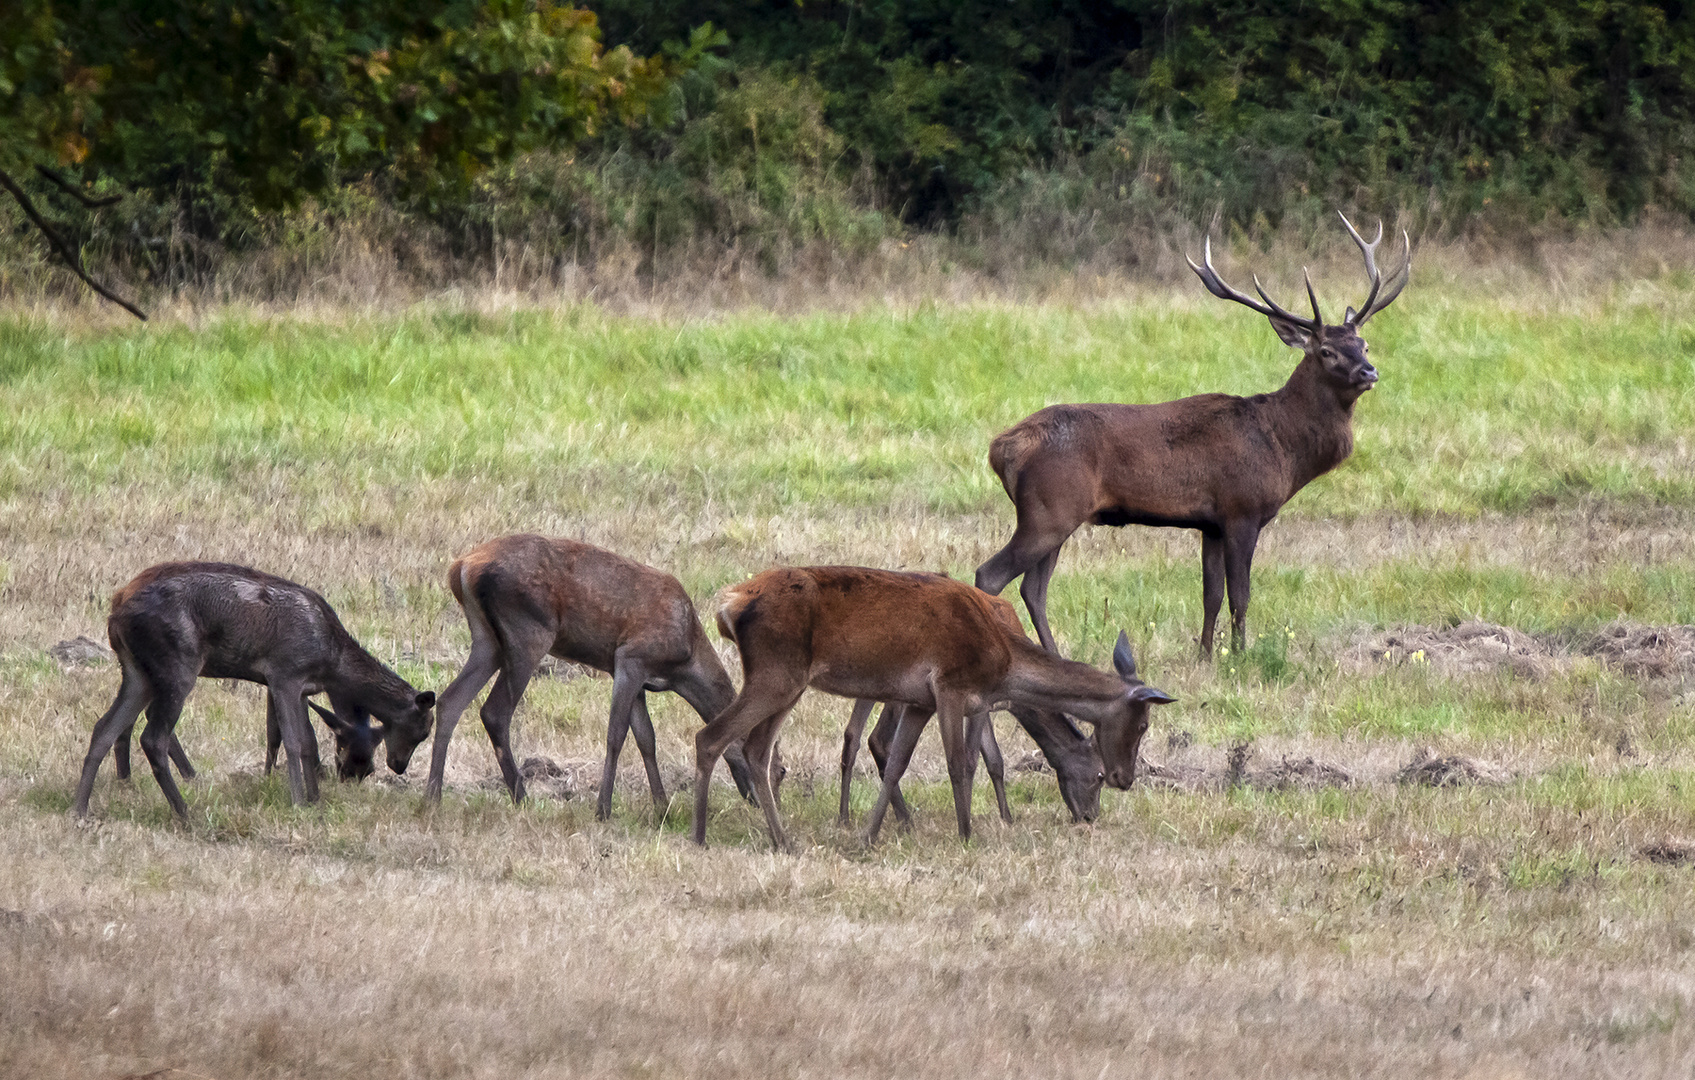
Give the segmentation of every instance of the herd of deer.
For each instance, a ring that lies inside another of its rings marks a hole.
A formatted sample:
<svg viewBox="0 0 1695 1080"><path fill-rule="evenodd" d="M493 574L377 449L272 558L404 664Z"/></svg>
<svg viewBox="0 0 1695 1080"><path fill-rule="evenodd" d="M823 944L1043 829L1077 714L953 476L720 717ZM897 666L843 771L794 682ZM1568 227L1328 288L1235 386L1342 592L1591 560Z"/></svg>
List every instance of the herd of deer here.
<svg viewBox="0 0 1695 1080"><path fill-rule="evenodd" d="M704 845L710 777L722 755L742 795L762 808L774 846L788 846L777 812L778 732L808 687L856 700L843 742L841 820L847 824L849 781L864 725L877 702L886 703L869 742L883 778L866 834L873 841L889 807L910 820L898 786L920 734L933 716L939 724L961 837L969 837L971 789L978 755L988 763L1002 817L1010 820L989 712L1008 708L1050 761L1074 819L1094 820L1102 784L1130 787L1151 707L1174 699L1139 679L1128 639L1120 632L1110 673L1060 657L1046 616L1046 592L1064 542L1084 523L1195 528L1202 536L1204 619L1199 648L1210 657L1218 611L1227 591L1235 645L1244 643L1250 567L1259 534L1297 490L1350 455L1353 404L1378 381L1358 329L1395 299L1410 277L1410 237L1402 264L1385 279L1374 260L1383 232L1369 243L1342 218L1363 256L1371 290L1362 307L1327 325L1308 279L1310 319L1278 306L1254 278L1258 300L1225 284L1212 265L1209 241L1196 273L1210 292L1266 315L1280 339L1304 355L1283 389L1246 398L1211 393L1156 405L1057 405L1037 412L992 440L989 458L1017 512L1010 542L977 570L975 588L941 575L849 567L790 567L768 570L722 593L716 613L717 630L740 651L744 679L737 692L681 584L673 576L584 543L522 534L488 541L451 564L447 583L470 625L470 658L441 696L417 690L359 646L317 592L257 570L219 563L167 563L148 568L114 595L107 633L123 670L117 698L95 726L75 797L74 814L86 817L97 770L109 751L127 779L130 732L146 707L141 745L163 793L179 818L188 813L169 766L194 776L173 729L198 677L249 680L267 687L267 772L286 747L288 783L295 803L316 800L320 761L308 705L330 726L342 779L369 776L379 743L393 772L404 773L416 748L435 730L425 799L440 801L450 738L465 707L495 678L480 714L513 801L524 800L524 782L509 745L512 715L539 663L550 654L612 675L612 700L597 817L609 816L617 758L633 729L656 806L666 804L645 693L674 690L698 712L693 838ZM1031 643L1001 590L1022 575L1021 593L1041 644Z"/></svg>

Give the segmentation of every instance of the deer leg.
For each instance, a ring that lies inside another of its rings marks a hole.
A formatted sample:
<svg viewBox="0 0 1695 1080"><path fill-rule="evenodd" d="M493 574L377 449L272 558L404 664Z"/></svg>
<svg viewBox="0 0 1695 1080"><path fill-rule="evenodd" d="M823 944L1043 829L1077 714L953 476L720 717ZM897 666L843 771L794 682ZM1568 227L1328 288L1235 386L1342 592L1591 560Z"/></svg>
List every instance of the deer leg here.
<svg viewBox="0 0 1695 1080"><path fill-rule="evenodd" d="M130 745L135 725L133 720L129 727L125 729L113 744L112 752L117 778L121 781L129 781L131 773Z"/></svg>
<svg viewBox="0 0 1695 1080"><path fill-rule="evenodd" d="M163 793L175 814L183 821L188 821L186 804L171 774L168 750L171 733L178 719L187 695L187 686L170 685L157 689L147 709L147 723L140 737L141 746ZM188 686L192 686L193 675L189 677Z"/></svg>
<svg viewBox="0 0 1695 1080"><path fill-rule="evenodd" d="M94 783L99 766L121 737L126 742L124 758L127 773L127 741L138 715L151 699L152 693L148 682L138 669L125 661L120 688L112 704L94 726L89 749L85 758L75 797L73 814L80 819L86 817Z"/></svg>
<svg viewBox="0 0 1695 1080"><path fill-rule="evenodd" d="M1041 643L1048 652L1058 655L1057 647L1046 616L1046 605L1049 583L1057 566L1059 548L1055 547L1024 575L1020 588L1020 593Z"/></svg>
<svg viewBox="0 0 1695 1080"><path fill-rule="evenodd" d="M618 758L631 725L631 713L638 698L642 695L646 672L637 661L614 660L614 683L607 735L607 746L596 810L596 819L604 821L610 817L612 798Z"/></svg>
<svg viewBox="0 0 1695 1080"><path fill-rule="evenodd" d="M933 714L930 710L908 707L901 712L883 771L882 786L867 825L866 844L875 843L884 817L893 799L898 793L900 780L906 770L923 729Z"/></svg>
<svg viewBox="0 0 1695 1080"><path fill-rule="evenodd" d="M1250 524L1233 527L1227 535L1225 543L1225 565L1228 595L1232 621L1232 648L1239 652L1245 648L1247 643L1245 624L1250 598L1250 570L1259 532L1258 527Z"/></svg>
<svg viewBox="0 0 1695 1080"><path fill-rule="evenodd" d="M266 756L263 774L268 775L273 771L282 743L282 733L281 722L276 710L274 697L267 691L266 700Z"/></svg>
<svg viewBox="0 0 1695 1080"><path fill-rule="evenodd" d="M850 800L852 771L862 739L864 726L875 703L872 699L856 699L847 725L844 729L841 759L841 777L838 825L845 828L850 822Z"/></svg>
<svg viewBox="0 0 1695 1080"><path fill-rule="evenodd" d="M698 674L698 667L694 675L674 682L673 689L689 703L700 716L703 724L711 721L721 709L715 705L715 699L707 679ZM732 744L723 755L737 789L743 799L751 804L756 804L757 800L745 756L740 744Z"/></svg>
<svg viewBox="0 0 1695 1080"><path fill-rule="evenodd" d="M524 784L510 746L510 728L515 709L527 686L539 657L513 657L509 652L506 666L502 670L480 711L481 718L492 746L504 781L515 805L521 805L525 796Z"/></svg>
<svg viewBox="0 0 1695 1080"><path fill-rule="evenodd" d="M287 758L287 773L292 801L297 805L316 802L319 796L315 733L311 731L301 687L294 685L271 686L269 693L275 709Z"/></svg>
<svg viewBox="0 0 1695 1080"><path fill-rule="evenodd" d="M1202 558L1204 619L1199 648L1204 659L1211 659L1217 616L1224 600L1225 586L1225 542L1222 535L1216 537L1202 532Z"/></svg>
<svg viewBox="0 0 1695 1080"><path fill-rule="evenodd" d="M665 793L657 759L655 730L652 724L644 693L638 695L631 712L630 724L638 749L642 755L656 812L662 822L669 805L669 798Z"/></svg>
<svg viewBox="0 0 1695 1080"><path fill-rule="evenodd" d="M774 849L778 851L792 851L792 846L788 840L778 817L777 799L771 780L772 756L779 730L790 709L783 709L756 727L746 736L744 747L760 807L764 813Z"/></svg>
<svg viewBox="0 0 1695 1080"><path fill-rule="evenodd" d="M969 840L971 833L971 798L975 769L981 742L968 742L966 735L966 720L957 702L944 698L938 702L937 718L941 733L955 805L959 832L962 840Z"/></svg>
<svg viewBox="0 0 1695 1080"><path fill-rule="evenodd" d="M174 731L171 734L167 748L170 760L175 764L180 774L184 780L193 780L197 776L196 771L189 760ZM125 749L127 755L127 745Z"/></svg>
<svg viewBox="0 0 1695 1080"><path fill-rule="evenodd" d="M1004 760L994 733L989 713L985 712L969 718L971 730L967 734L967 744L979 747L983 763L987 771L994 789L999 814L1004 823L1011 824L1013 820L1006 794Z"/></svg>
<svg viewBox="0 0 1695 1080"><path fill-rule="evenodd" d="M696 733L695 805L692 836L695 843L704 846L709 802L710 778L718 759L733 742L749 738L750 733L768 720L786 715L805 690L804 682L796 685L779 674L764 676L754 672L731 705ZM771 787L769 757L762 761L754 760L753 747L744 743L752 782L770 823L775 814L775 807L765 805L766 789Z"/></svg>
<svg viewBox="0 0 1695 1080"><path fill-rule="evenodd" d="M892 743L900 727L906 706L892 702L885 704L868 741L880 778L887 775L887 763ZM895 813L899 824L906 829L912 826L912 817L898 783L891 797L891 807Z"/></svg>
<svg viewBox="0 0 1695 1080"><path fill-rule="evenodd" d="M425 788L425 801L430 804L438 804L441 798L450 739L463 713L488 681L503 665L504 661L498 639L476 603L469 603L464 608L472 637L471 651L463 668L438 699L430 768Z"/></svg>
<svg viewBox="0 0 1695 1080"><path fill-rule="evenodd" d="M305 706L306 695L302 694L301 710L300 714L304 722L302 733L300 753L303 770L319 781L328 778L320 756L320 749L310 715ZM280 735L281 715L274 706L275 696L267 690L267 722L268 730L273 716L277 718ZM308 801L316 801L315 795Z"/></svg>

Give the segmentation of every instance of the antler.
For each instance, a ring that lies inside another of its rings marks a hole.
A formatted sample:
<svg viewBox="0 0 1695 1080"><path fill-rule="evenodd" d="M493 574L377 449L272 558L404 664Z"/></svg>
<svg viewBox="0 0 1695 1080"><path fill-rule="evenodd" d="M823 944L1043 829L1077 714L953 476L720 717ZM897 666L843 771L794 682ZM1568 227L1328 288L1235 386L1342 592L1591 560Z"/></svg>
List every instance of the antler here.
<svg viewBox="0 0 1695 1080"><path fill-rule="evenodd" d="M1410 280L1410 236L1403 230L1405 253L1402 265L1389 276L1389 289L1383 292L1383 278L1375 262L1375 250L1383 238L1383 226L1380 220L1375 240L1368 244L1347 218L1339 212L1343 224L1363 255L1371 285L1371 290L1362 308L1357 312L1350 308L1345 316L1344 324L1356 327L1363 325L1371 316L1389 306Z"/></svg>
<svg viewBox="0 0 1695 1080"><path fill-rule="evenodd" d="M1309 319L1298 316L1283 308L1270 298L1254 274L1253 279L1254 285L1263 303L1231 287L1221 279L1213 265L1210 252L1210 236L1204 244L1204 265L1197 265L1186 255L1186 260L1208 291L1220 298L1237 302L1269 318L1293 324L1315 334L1321 329L1323 322L1309 276L1306 280L1307 291L1313 308L1313 317Z"/></svg>

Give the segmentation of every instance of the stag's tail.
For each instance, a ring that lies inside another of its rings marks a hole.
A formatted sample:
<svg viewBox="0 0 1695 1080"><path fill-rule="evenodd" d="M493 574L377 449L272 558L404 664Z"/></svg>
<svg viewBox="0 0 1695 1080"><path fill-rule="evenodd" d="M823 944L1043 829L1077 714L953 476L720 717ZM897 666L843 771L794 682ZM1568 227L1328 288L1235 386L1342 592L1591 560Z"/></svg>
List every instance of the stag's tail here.
<svg viewBox="0 0 1695 1080"><path fill-rule="evenodd" d="M1027 459L1046 442L1046 432L1033 416L999 434L991 442L988 459L992 469L1000 479L1009 498L1015 498L1017 479Z"/></svg>

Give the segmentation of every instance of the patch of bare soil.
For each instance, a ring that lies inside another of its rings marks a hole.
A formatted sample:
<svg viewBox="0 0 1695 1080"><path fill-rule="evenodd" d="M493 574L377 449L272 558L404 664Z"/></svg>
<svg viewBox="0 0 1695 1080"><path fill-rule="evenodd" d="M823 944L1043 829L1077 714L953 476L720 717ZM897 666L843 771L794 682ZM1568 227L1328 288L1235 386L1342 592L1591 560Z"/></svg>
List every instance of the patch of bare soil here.
<svg viewBox="0 0 1695 1080"><path fill-rule="evenodd" d="M1245 780L1249 785L1270 790L1307 789L1350 786L1354 781L1352 774L1342 767L1308 757L1293 759L1285 757L1270 768L1246 774Z"/></svg>
<svg viewBox="0 0 1695 1080"><path fill-rule="evenodd" d="M598 764L570 762L563 765L546 756L533 756L523 760L519 766L519 772L523 779L527 793L536 796L564 800L575 798L579 791L594 790L598 787L598 780L584 784L584 775L587 770L598 772ZM501 776L497 773L483 779L478 786L491 790L503 790L505 785Z"/></svg>
<svg viewBox="0 0 1695 1080"><path fill-rule="evenodd" d="M1695 864L1695 845L1669 840L1649 844L1641 848L1641 854L1653 862L1664 865L1683 866Z"/></svg>
<svg viewBox="0 0 1695 1080"><path fill-rule="evenodd" d="M1433 787L1446 787L1467 784L1484 784L1501 783L1509 778L1506 771L1495 765L1461 755L1438 756L1424 751L1395 775L1396 782L1417 784Z"/></svg>
<svg viewBox="0 0 1695 1080"><path fill-rule="evenodd" d="M1645 678L1676 678L1695 674L1695 626L1679 625L1657 627L1618 621L1590 635L1534 635L1509 627L1471 620L1454 627L1402 626L1360 637L1344 650L1342 660L1356 672L1386 665L1426 664L1443 675L1458 676L1507 670L1520 677L1541 680L1566 669L1577 656L1591 656L1625 674Z"/></svg>
<svg viewBox="0 0 1695 1080"><path fill-rule="evenodd" d="M1355 777L1348 769L1310 757L1292 758L1286 756L1265 769L1251 769L1246 766L1252 750L1241 744L1227 752L1224 768L1215 770L1189 763L1171 761L1161 763L1142 758L1137 772L1138 780L1156 788L1189 791L1216 791L1240 785L1268 791L1311 790L1328 787L1346 787L1355 783Z"/></svg>

